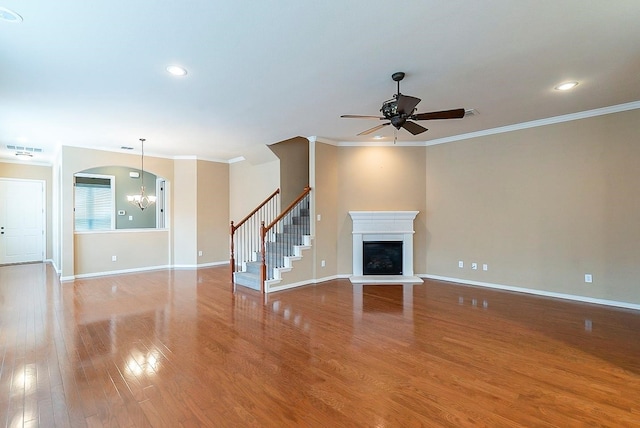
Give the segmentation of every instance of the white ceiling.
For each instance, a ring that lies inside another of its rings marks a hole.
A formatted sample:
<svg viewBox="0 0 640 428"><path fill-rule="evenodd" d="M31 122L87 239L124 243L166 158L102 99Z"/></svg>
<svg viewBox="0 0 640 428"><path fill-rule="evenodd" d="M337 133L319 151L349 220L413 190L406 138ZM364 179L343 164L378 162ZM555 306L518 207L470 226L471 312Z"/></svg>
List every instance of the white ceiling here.
<svg viewBox="0 0 640 428"><path fill-rule="evenodd" d="M640 3L636 0L493 0L435 1L327 0L311 2L296 0L248 1L193 0L178 2L151 0L74 1L0 0L0 5L18 13L25 19L20 23L0 22L0 157L16 158L6 144L44 148L36 160L49 162L60 144L116 150L124 145L139 148L138 139L144 136L146 153L164 156L197 156L204 159L229 160L266 145L300 135L338 142L370 141L372 136L356 137L357 133L381 122L339 118L341 114L378 114L381 104L397 91L391 76L396 70L408 73L401 85L402 92L422 99L417 112L474 107L480 115L457 120L420 122L431 130L415 137L401 129L397 141L425 141L640 100ZM185 66L189 75L177 79L164 70L171 63ZM578 80L580 84L570 92L557 92L552 87L566 80ZM393 126L379 132L393 142Z"/></svg>

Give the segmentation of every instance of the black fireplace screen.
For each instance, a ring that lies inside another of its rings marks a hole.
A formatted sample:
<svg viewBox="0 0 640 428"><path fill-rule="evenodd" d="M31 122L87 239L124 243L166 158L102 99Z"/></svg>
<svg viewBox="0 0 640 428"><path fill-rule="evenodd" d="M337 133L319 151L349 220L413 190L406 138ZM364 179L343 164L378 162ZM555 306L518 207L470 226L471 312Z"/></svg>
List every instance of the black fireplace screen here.
<svg viewBox="0 0 640 428"><path fill-rule="evenodd" d="M403 263L402 256L403 241L369 241L363 243L363 275L402 275L402 267Z"/></svg>

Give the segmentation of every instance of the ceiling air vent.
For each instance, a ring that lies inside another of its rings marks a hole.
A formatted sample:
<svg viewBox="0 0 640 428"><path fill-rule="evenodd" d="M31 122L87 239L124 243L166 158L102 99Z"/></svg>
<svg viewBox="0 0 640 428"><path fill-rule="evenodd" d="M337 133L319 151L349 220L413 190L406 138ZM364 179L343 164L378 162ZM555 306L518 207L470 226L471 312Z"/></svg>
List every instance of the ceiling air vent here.
<svg viewBox="0 0 640 428"><path fill-rule="evenodd" d="M10 145L6 145L7 149L12 150L23 152L38 153L42 153L44 149L40 148L28 147L22 146Z"/></svg>

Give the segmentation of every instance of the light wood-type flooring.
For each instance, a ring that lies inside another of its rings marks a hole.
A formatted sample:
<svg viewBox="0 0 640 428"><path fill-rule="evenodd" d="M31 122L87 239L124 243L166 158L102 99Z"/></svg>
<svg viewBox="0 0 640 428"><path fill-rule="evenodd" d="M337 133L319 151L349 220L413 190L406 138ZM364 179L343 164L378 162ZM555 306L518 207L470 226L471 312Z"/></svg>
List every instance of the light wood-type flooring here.
<svg viewBox="0 0 640 428"><path fill-rule="evenodd" d="M79 280L61 284L49 264L0 266L0 426L15 427L393 427L584 427L589 426L640 427L640 312L431 281L415 286L353 286L346 280L336 280L273 294L266 298L251 291L231 289L227 266L195 270L168 270Z"/></svg>

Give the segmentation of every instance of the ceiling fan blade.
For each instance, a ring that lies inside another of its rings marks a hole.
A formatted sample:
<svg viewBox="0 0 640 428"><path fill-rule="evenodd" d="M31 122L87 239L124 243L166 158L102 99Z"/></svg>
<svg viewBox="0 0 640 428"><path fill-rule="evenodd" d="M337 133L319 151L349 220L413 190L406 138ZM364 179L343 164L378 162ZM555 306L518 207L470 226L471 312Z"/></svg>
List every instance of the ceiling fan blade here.
<svg viewBox="0 0 640 428"><path fill-rule="evenodd" d="M376 131L384 127L385 126L390 125L390 122L386 123L384 123L375 127L369 129L357 134L359 136L363 135L367 135Z"/></svg>
<svg viewBox="0 0 640 428"><path fill-rule="evenodd" d="M414 122L408 121L407 121L401 126L405 129L414 135L417 135L424 132L428 130L428 129Z"/></svg>
<svg viewBox="0 0 640 428"><path fill-rule="evenodd" d="M423 120L446 119L452 119L463 118L465 114L465 110L462 108L458 108L460 109L455 109L442 111L422 113L412 116L411 119L416 120Z"/></svg>
<svg viewBox="0 0 640 428"><path fill-rule="evenodd" d="M377 119L382 120L386 119L384 117L365 115L350 115L346 114L348 115L343 115L339 116L342 118L346 118L365 119Z"/></svg>
<svg viewBox="0 0 640 428"><path fill-rule="evenodd" d="M400 114L411 114L417 105L421 100L418 98L401 94L399 94L397 98L397 112Z"/></svg>

